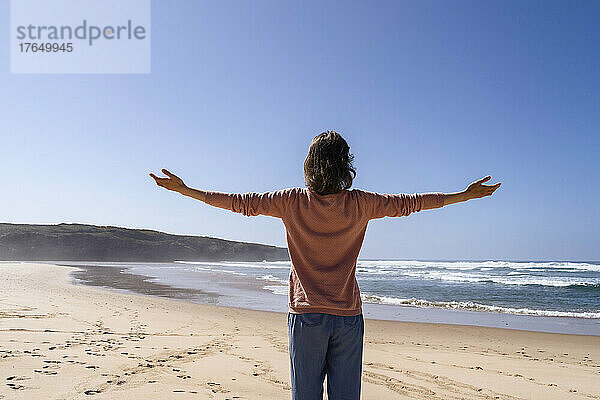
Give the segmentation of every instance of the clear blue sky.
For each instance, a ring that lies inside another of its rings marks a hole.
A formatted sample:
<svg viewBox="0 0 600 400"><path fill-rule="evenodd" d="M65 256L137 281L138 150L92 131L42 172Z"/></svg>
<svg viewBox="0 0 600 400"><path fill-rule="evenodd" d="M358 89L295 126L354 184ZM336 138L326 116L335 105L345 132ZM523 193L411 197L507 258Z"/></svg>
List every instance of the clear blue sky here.
<svg viewBox="0 0 600 400"><path fill-rule="evenodd" d="M0 221L24 223L72 222L145 228L285 246L284 227L280 220L268 216L244 217L158 188L147 174L166 166L193 187L231 192L266 191L303 185L302 164L312 137L325 129L336 129L346 137L356 158L357 176L353 187L387 193L461 190L471 181L489 174L503 185L492 197L403 217L370 221L361 257L440 259L543 259L600 260L600 192L596 175L600 170L600 2L504 1L255 2L178 0L152 2L152 73L148 75L10 75L9 29L1 29L0 161L2 166ZM9 22L9 1L0 2L0 18Z"/></svg>

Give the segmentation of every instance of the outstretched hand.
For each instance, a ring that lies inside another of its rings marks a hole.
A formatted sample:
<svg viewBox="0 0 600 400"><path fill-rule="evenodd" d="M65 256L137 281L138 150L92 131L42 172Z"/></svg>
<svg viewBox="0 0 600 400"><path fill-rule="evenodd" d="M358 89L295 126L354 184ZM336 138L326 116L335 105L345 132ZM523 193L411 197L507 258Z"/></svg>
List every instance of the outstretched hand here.
<svg viewBox="0 0 600 400"><path fill-rule="evenodd" d="M492 185L484 185L483 183L488 181L492 178L489 176L487 176L470 184L465 191L465 193L469 199L479 198L492 195L496 189L497 190L500 187L501 183L499 183Z"/></svg>
<svg viewBox="0 0 600 400"><path fill-rule="evenodd" d="M166 178L159 178L152 173L148 174L155 180L157 185L166 189L174 191L179 192L187 187L181 178L172 173L165 169L160 170L168 177Z"/></svg>

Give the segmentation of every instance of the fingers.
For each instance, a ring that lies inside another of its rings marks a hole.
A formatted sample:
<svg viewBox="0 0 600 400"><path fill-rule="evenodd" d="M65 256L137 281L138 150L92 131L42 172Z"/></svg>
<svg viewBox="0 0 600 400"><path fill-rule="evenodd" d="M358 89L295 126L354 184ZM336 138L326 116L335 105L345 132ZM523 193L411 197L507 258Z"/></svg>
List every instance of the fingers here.
<svg viewBox="0 0 600 400"><path fill-rule="evenodd" d="M169 178L160 178L155 175L152 173L149 174L157 183L161 181L167 180Z"/></svg>
<svg viewBox="0 0 600 400"><path fill-rule="evenodd" d="M153 178L158 186L164 187L164 182L169 179L167 178L160 178L156 176L152 173L150 173L149 176Z"/></svg>
<svg viewBox="0 0 600 400"><path fill-rule="evenodd" d="M163 173L171 178L177 178L177 176L173 174L169 171L168 170L163 168L162 171Z"/></svg>
<svg viewBox="0 0 600 400"><path fill-rule="evenodd" d="M496 183L498 184L490 185L481 185L482 187L487 188L493 188L495 189L501 185L501 183Z"/></svg>
<svg viewBox="0 0 600 400"><path fill-rule="evenodd" d="M489 175L477 181L477 183L482 183L487 181L491 179L491 175L490 177Z"/></svg>
<svg viewBox="0 0 600 400"><path fill-rule="evenodd" d="M498 183L494 185L482 185L486 190L486 194L488 195L492 195L501 185L501 183Z"/></svg>
<svg viewBox="0 0 600 400"><path fill-rule="evenodd" d="M171 173L167 170L166 169L162 169L163 174L164 173L171 178L176 177L175 175ZM155 175L156 174L150 173L148 174L153 178L157 180L166 180L169 178L160 178Z"/></svg>

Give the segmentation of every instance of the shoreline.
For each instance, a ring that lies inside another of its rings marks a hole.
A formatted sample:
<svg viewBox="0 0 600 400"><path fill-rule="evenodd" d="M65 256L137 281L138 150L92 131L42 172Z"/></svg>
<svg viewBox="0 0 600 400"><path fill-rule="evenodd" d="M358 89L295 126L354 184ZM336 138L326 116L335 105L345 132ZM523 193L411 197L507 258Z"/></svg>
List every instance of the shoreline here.
<svg viewBox="0 0 600 400"><path fill-rule="evenodd" d="M0 266L0 377L0 399L62 398L81 399L94 395L99 399L135 398L230 399L289 399L289 362L285 314L201 304L73 284L69 274L75 269L48 264L5 263ZM524 400L538 398L551 400L600 398L600 389L596 384L600 370L600 337L594 336L557 334L471 326L372 320L365 319L362 398L450 400L465 398L477 400L498 399Z"/></svg>
<svg viewBox="0 0 600 400"><path fill-rule="evenodd" d="M476 311L435 307L423 307L380 304L363 302L363 312L366 319L389 321L432 323L452 325L474 326L540 332L600 336L600 319L570 317L566 316L549 316L503 313L488 311ZM261 288L253 288L260 298L256 303L237 301L219 300L227 295L195 289L176 287L156 282L150 277L127 271L127 267L116 265L112 266L87 263L76 264L60 263L59 265L80 269L71 273L75 282L79 284L104 287L110 289L124 290L133 293L184 300L199 304L210 304L259 311L273 311L287 314L287 299L277 305L272 305L273 295L261 292Z"/></svg>

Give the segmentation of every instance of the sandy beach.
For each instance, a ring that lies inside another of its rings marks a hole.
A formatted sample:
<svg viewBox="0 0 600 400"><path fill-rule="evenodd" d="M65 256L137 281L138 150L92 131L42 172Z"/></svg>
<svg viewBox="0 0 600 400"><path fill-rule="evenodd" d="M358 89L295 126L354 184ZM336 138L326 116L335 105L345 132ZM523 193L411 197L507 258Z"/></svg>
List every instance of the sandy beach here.
<svg viewBox="0 0 600 400"><path fill-rule="evenodd" d="M73 284L70 274L75 268L32 263L0 263L0 399L117 399L290 399L286 314L206 305ZM469 326L381 321L366 319L362 399L600 399L600 337L543 333Z"/></svg>

